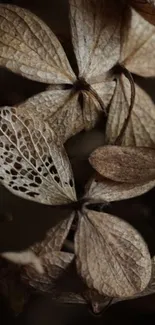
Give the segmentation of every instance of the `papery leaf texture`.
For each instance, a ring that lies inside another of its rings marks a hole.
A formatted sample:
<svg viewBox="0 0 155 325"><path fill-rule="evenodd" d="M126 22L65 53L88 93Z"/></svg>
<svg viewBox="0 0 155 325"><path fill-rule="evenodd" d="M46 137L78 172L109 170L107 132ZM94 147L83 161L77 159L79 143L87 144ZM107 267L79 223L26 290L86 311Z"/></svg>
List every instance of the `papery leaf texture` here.
<svg viewBox="0 0 155 325"><path fill-rule="evenodd" d="M108 202L117 201L131 198L142 195L152 189L155 185L155 180L142 182L140 183L123 183L110 180L102 177L98 175L95 177L86 184L85 199L92 202L102 203L106 205L107 203Z"/></svg>
<svg viewBox="0 0 155 325"><path fill-rule="evenodd" d="M81 76L91 83L99 82L101 77L103 80L103 75L113 67L117 63L120 53L120 27L122 8L121 4L112 0L107 1L105 0L101 1L87 0L70 0L70 19L71 23L72 39L75 53L77 60L79 71L79 76Z"/></svg>
<svg viewBox="0 0 155 325"><path fill-rule="evenodd" d="M28 266L24 267L21 271L21 276L29 285L33 287L39 291L52 292L54 285L54 281L58 279L65 271L74 258L74 254L61 251L63 245L66 239L73 221L75 214L73 211L70 216L66 219L61 221L55 226L48 230L44 240L33 245L31 249L38 257L41 261L44 268L43 274L38 274L32 267Z"/></svg>
<svg viewBox="0 0 155 325"><path fill-rule="evenodd" d="M155 130L154 126L155 122L155 105L153 101L148 94L137 85L135 83L135 90L136 94L135 99L134 106L132 110L130 119L126 129L123 135L122 143L120 144L127 146L154 147L155 141ZM131 93L130 84L128 80L122 74L117 80L117 85L110 105L107 123L106 126L106 143L109 144L109 143L114 144L119 135L125 121L128 115L131 98Z"/></svg>
<svg viewBox="0 0 155 325"><path fill-rule="evenodd" d="M79 74L75 75L69 63L66 55L61 45L56 37L52 32L38 17L26 10L12 5L0 5L0 33L1 37L0 50L0 64L16 73L20 74L30 79L50 84L48 91L33 98L25 105L33 108L35 116L41 109L40 118L46 120L54 131L59 134L62 142L65 142L67 139L83 129L91 129L96 123L100 115L106 108L110 100L114 90L115 84L109 76L109 70L118 62L120 53L120 33L122 6L121 3L116 5L114 0L107 1L100 0L96 2L95 0L79 1L69 0L70 14L70 21L73 45L78 66ZM84 97L84 103L83 107L79 103L78 98L81 93ZM66 84L69 89L63 90ZM111 10L112 6L118 10Z"/></svg>
<svg viewBox="0 0 155 325"><path fill-rule="evenodd" d="M48 230L48 232L47 232L44 240L40 242L35 243L31 248L38 256L43 256L53 251L60 251L68 234L74 218L74 212L72 212L72 213L68 218L61 221L53 227Z"/></svg>
<svg viewBox="0 0 155 325"><path fill-rule="evenodd" d="M130 13L128 9L122 25L121 50L121 57L120 62L131 72L146 77L150 77L155 75L155 58L153 54L154 53L155 39L155 27L149 23L140 15L132 8Z"/></svg>
<svg viewBox="0 0 155 325"><path fill-rule="evenodd" d="M28 10L16 6L0 4L0 34L1 38L0 55L0 64L13 71L31 79L51 84L52 83L70 83L76 78L71 68L64 51L58 40L51 30L47 27L45 23Z"/></svg>
<svg viewBox="0 0 155 325"><path fill-rule="evenodd" d="M109 146L103 146L95 150L90 156L89 160L91 164L96 170L102 176L117 182L130 183L135 183L148 181L155 180L155 151L154 149L134 147Z"/></svg>
<svg viewBox="0 0 155 325"><path fill-rule="evenodd" d="M35 272L31 267L26 267L24 271L24 273L22 273L22 278L32 287L42 292L52 292L55 282L66 270L66 269L72 261L74 257L74 254L58 251L52 251L49 253L45 254L42 258L42 262L44 266L44 273L40 275Z"/></svg>
<svg viewBox="0 0 155 325"><path fill-rule="evenodd" d="M131 296L145 289L149 282L151 277L151 258L147 247L141 235L130 225L124 221L114 216L104 213L84 209L80 217L78 227L75 237L75 249L77 268L79 273L87 283L88 287L96 289L101 294L113 297L126 297Z"/></svg>
<svg viewBox="0 0 155 325"><path fill-rule="evenodd" d="M27 112L27 117L20 119L15 108L2 107L0 113L0 177L1 183L13 193L24 198L36 201L42 203L55 205L68 203L76 200L76 197L72 172L68 158L63 147L47 124L39 120Z"/></svg>
<svg viewBox="0 0 155 325"><path fill-rule="evenodd" d="M155 24L155 1L153 0L129 0L129 2L143 17L150 22L150 23Z"/></svg>

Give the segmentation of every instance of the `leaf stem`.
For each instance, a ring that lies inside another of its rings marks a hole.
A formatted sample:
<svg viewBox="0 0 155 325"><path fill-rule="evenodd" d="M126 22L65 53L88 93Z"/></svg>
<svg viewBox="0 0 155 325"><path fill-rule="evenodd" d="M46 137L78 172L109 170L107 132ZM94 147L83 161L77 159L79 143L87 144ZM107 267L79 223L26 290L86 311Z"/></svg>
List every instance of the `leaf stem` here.
<svg viewBox="0 0 155 325"><path fill-rule="evenodd" d="M122 74L129 80L131 89L131 93L130 104L128 114L125 120L121 130L120 133L116 139L114 144L117 145L121 145L123 138L125 132L128 126L129 120L130 120L132 111L134 106L135 100L135 85L134 80L132 74L123 66L125 65L120 64L120 65L116 67L116 68L119 73L119 75Z"/></svg>

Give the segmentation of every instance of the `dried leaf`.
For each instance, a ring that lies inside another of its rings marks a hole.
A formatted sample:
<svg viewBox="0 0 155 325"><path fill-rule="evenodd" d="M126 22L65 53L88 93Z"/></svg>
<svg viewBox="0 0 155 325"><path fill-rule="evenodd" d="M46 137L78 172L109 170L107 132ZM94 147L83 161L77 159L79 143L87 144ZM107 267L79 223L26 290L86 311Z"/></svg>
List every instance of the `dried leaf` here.
<svg viewBox="0 0 155 325"><path fill-rule="evenodd" d="M55 205L68 203L76 200L73 176L68 158L63 147L55 137L53 131L49 128L48 124L44 123L27 112L27 117L20 119L15 108L11 108L3 107L0 112L0 146L1 150L0 163L0 177L1 181L11 192L24 198L36 201L42 203Z"/></svg>
<svg viewBox="0 0 155 325"><path fill-rule="evenodd" d="M115 85L108 76L110 68L118 62L120 51L120 30L122 7L121 3L116 5L114 0L107 1L99 0L97 3L95 0L87 1L80 0L77 5L75 0L70 0L70 20L72 33L73 43L77 60L79 67L79 76L75 76L64 52L59 42L55 36L43 22L34 15L24 9L9 5L0 5L0 33L1 37L0 50L0 64L5 67L28 78L39 81L45 82L52 85L45 94L41 94L31 99L25 104L25 115L27 106L34 107L33 112L35 116L41 111L40 118L47 121L54 131L60 134L61 141L64 142L70 137L84 129L92 128L96 123L100 116L106 108L112 96ZM84 96L84 105L80 105L78 100L80 95ZM68 84L69 90L64 90L64 84ZM111 5L115 6L117 10L111 10Z"/></svg>
<svg viewBox="0 0 155 325"><path fill-rule="evenodd" d="M51 249L51 252L46 254L42 256L42 262L44 266L44 272L42 275L38 275L32 268L28 267L26 268L24 273L21 277L32 287L33 287L39 291L44 292L51 292L54 286L55 282L65 271L68 266L72 261L74 257L74 254L64 252L56 251L52 251Z"/></svg>
<svg viewBox="0 0 155 325"><path fill-rule="evenodd" d="M103 81L103 77L107 71L109 71L118 61L120 53L120 27L122 8L121 4L113 0L105 1L107 0L70 0L70 19L72 35L72 40L77 61L79 70L79 76L84 78L92 84L101 81Z"/></svg>
<svg viewBox="0 0 155 325"><path fill-rule="evenodd" d="M81 131L84 127L80 106L78 102L78 95L71 96L70 91L66 90L56 90L54 91L48 90L30 98L26 101L18 106L17 110L21 117L27 115L27 110L33 116L39 118L49 124L49 127L52 128L56 135L58 136L60 141L65 142L70 136L75 134Z"/></svg>
<svg viewBox="0 0 155 325"><path fill-rule="evenodd" d="M85 297L86 301L91 307L92 310L94 314L99 314L105 311L111 304L113 299L112 298L101 295L99 295L95 290L91 290L89 289L82 295Z"/></svg>
<svg viewBox="0 0 155 325"><path fill-rule="evenodd" d="M97 177L91 180L86 186L86 191L85 198L89 201L96 203L95 202L101 203L104 202L106 206L107 202L117 201L131 198L142 195L152 189L155 185L155 180L147 182L137 184L133 183L134 184L128 183L121 183L112 181L105 178L99 179L98 175Z"/></svg>
<svg viewBox="0 0 155 325"><path fill-rule="evenodd" d="M136 95L135 100L134 106L132 111L130 120L127 127L122 140L122 145L129 146L154 147L155 141L155 130L154 126L155 122L155 106L152 100L147 93L143 91L140 87L135 84ZM119 135L125 120L128 114L130 102L131 92L129 82L123 75L117 79L117 85L110 105L107 124L106 125L106 143L114 143Z"/></svg>
<svg viewBox="0 0 155 325"><path fill-rule="evenodd" d="M51 292L55 280L60 277L65 270L72 261L74 257L74 254L66 253L61 251L63 245L66 238L68 234L75 215L73 211L69 218L65 219L60 222L55 226L48 231L44 240L35 244L31 248L35 253L41 261L44 268L44 272L40 275L35 272L35 270L30 267L26 267L22 270L21 275L24 280L31 286L35 288L39 291Z"/></svg>
<svg viewBox="0 0 155 325"><path fill-rule="evenodd" d="M104 110L105 114L106 112L105 108L108 106L114 91L116 85L115 82L111 81L112 82L107 82L103 83L95 84L91 88L91 92L89 91L84 91L82 92L83 98L83 119L85 127L85 131L93 128L98 121L100 116L102 116ZM99 100L101 100L101 105L99 105ZM95 98L95 93L98 98Z"/></svg>
<svg viewBox="0 0 155 325"><path fill-rule="evenodd" d="M130 183L136 183L154 180L155 178L155 150L147 148L128 147L112 146L103 146L105 147L100 147L93 152L90 157L89 160L91 164L102 176L117 182Z"/></svg>
<svg viewBox="0 0 155 325"><path fill-rule="evenodd" d="M75 252L77 257L76 260L78 271L86 282L88 287L96 289L101 294L113 297L126 297L131 296L145 289L150 280L151 274L151 261L149 252L144 241L138 232L131 226L122 220L109 214L96 212L97 211L84 210L80 217L77 231L75 237Z"/></svg>
<svg viewBox="0 0 155 325"><path fill-rule="evenodd" d="M131 72L143 76L147 77L155 76L155 56L153 55L154 51L155 37L155 26L151 25L144 19L133 9L131 11L131 17L126 18L127 20L130 19L129 23L125 21L122 25L122 34L121 45L122 43L121 52L121 63Z"/></svg>
<svg viewBox="0 0 155 325"><path fill-rule="evenodd" d="M150 22L150 23L155 24L155 1L153 0L129 0L129 2L142 16Z"/></svg>
<svg viewBox="0 0 155 325"><path fill-rule="evenodd" d="M0 4L0 34L1 38L0 55L0 64L13 71L33 80L39 81L51 84L52 83L71 83L75 80L75 76L72 70L62 47L55 35L52 32L38 17L25 9L16 6Z"/></svg>
<svg viewBox="0 0 155 325"><path fill-rule="evenodd" d="M37 257L35 253L34 253L30 250L24 250L26 251L18 252L9 252L1 253L1 256L11 262L16 263L14 264L25 265L32 265L36 272L37 273L42 274L44 271L41 259Z"/></svg>
<svg viewBox="0 0 155 325"><path fill-rule="evenodd" d="M54 251L60 251L64 243L65 239L66 239L71 226L74 218L74 212L73 212L70 217L60 222L54 227L49 229L44 240L32 246L31 248L38 256L42 256L47 255L51 252Z"/></svg>

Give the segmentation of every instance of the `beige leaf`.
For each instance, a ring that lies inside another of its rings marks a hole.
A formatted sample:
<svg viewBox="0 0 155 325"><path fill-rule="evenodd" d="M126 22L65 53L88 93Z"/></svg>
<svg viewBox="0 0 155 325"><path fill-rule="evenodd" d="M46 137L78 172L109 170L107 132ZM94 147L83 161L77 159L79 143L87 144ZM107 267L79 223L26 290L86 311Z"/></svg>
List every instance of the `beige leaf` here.
<svg viewBox="0 0 155 325"><path fill-rule="evenodd" d="M21 275L26 281L29 285L34 287L40 291L50 292L53 287L53 283L65 270L72 261L74 257L74 254L65 253L60 251L69 232L74 218L75 214L76 213L72 212L69 218L61 221L55 226L48 231L44 240L35 244L31 248L41 261L44 268L44 272L42 275L38 275L31 267L26 267L21 271Z"/></svg>
<svg viewBox="0 0 155 325"><path fill-rule="evenodd" d="M104 82L100 82L92 84L92 87L91 87L93 91L95 91L102 101L105 108L107 108L112 97L116 86L116 82L114 81L107 81L105 80Z"/></svg>
<svg viewBox="0 0 155 325"><path fill-rule="evenodd" d="M18 114L20 114L22 118L27 115L27 111L35 118L39 118L44 121L48 123L49 126L55 133L63 143L69 138L78 132L80 132L84 127L82 116L82 111L80 105L78 101L78 94L72 95L70 90L48 90L30 98L22 104L18 106Z"/></svg>
<svg viewBox="0 0 155 325"><path fill-rule="evenodd" d="M120 25L122 9L121 3L119 3L114 0L108 0L110 1L102 0L70 0L70 19L72 35L72 40L77 61L79 70L79 76L84 78L92 84L102 77L102 82L104 79L102 76L115 65L118 61L120 53Z"/></svg>
<svg viewBox="0 0 155 325"><path fill-rule="evenodd" d="M40 258L36 256L37 255L30 250L24 250L26 251L16 252L9 252L1 253L1 256L6 259L16 264L23 265L32 265L34 271L35 269L36 273L42 274L44 271L42 262Z"/></svg>
<svg viewBox="0 0 155 325"><path fill-rule="evenodd" d="M100 213L95 211L85 210L80 216L78 227L75 237L75 248L77 267L78 271L86 282L89 288L94 288L101 294L113 297L126 297L131 296L145 289L150 280L151 274L151 260L149 252L143 239L137 231L130 225L124 221L114 216L104 213Z"/></svg>
<svg viewBox="0 0 155 325"><path fill-rule="evenodd" d="M100 147L93 152L90 157L89 160L94 169L104 177L111 180L119 182L136 183L148 181L155 180L155 149L132 147L110 146L103 146L105 147Z"/></svg>
<svg viewBox="0 0 155 325"><path fill-rule="evenodd" d="M112 82L103 82L97 83L92 86L90 91L82 91L83 99L83 118L85 127L85 131L93 128L100 119L101 118L103 119L104 115L102 114L106 114L106 109L111 99L114 92L115 86L115 82L111 81Z"/></svg>
<svg viewBox="0 0 155 325"><path fill-rule="evenodd" d="M140 15L132 8L131 13L130 23L125 22L122 26L122 37L121 42L122 46L121 51L121 63L131 72L143 76L147 77L155 76L155 58L154 54L155 40L155 26L150 24Z"/></svg>
<svg viewBox="0 0 155 325"><path fill-rule="evenodd" d="M75 81L75 76L71 68L67 58L61 45L56 37L52 32L40 19L30 12L17 6L0 4L0 11L0 64L4 66L12 71L30 79L47 83L71 83Z"/></svg>
<svg viewBox="0 0 155 325"><path fill-rule="evenodd" d="M138 86L135 83L135 88L136 92L135 101L131 116L129 123L122 140L122 145L129 146L154 147L155 143L155 105L149 95L145 92ZM128 113L130 103L131 91L129 81L124 76L120 76L120 77L117 81L117 85L110 105L107 123L106 128L106 143L114 144L121 130Z"/></svg>
<svg viewBox="0 0 155 325"><path fill-rule="evenodd" d="M131 198L142 195L152 189L155 185L155 180L147 182L145 182L137 184L133 183L134 184L128 183L121 183L109 180L105 178L98 180L98 177L97 177L93 179L86 185L86 192L85 196L87 200L91 200L91 202L105 203L105 205L109 202L122 200Z"/></svg>
<svg viewBox="0 0 155 325"><path fill-rule="evenodd" d="M92 310L94 314L98 314L104 312L111 304L113 300L113 298L101 295L99 295L97 291L89 289L82 295L85 297L86 301L91 307Z"/></svg>
<svg viewBox="0 0 155 325"><path fill-rule="evenodd" d="M73 212L70 217L60 222L55 226L48 231L44 240L32 246L31 249L39 256L43 256L49 254L53 251L60 251L68 234L74 218L74 212Z"/></svg>
<svg viewBox="0 0 155 325"><path fill-rule="evenodd" d="M22 278L32 287L33 287L39 291L45 292L49 292L52 291L54 284L55 281L64 273L66 269L72 261L74 257L74 254L64 252L56 251L45 254L42 258L42 262L44 266L44 273L41 275L37 274L31 267L27 267L26 266L25 271L22 275Z"/></svg>
<svg viewBox="0 0 155 325"><path fill-rule="evenodd" d="M0 149L1 153L0 160L0 177L1 183L13 193L27 199L33 200L42 203L55 205L68 203L76 200L73 176L68 158L62 145L58 141L53 132L47 124L27 112L27 117L20 119L15 108L2 107L0 113Z"/></svg>
<svg viewBox="0 0 155 325"><path fill-rule="evenodd" d="M129 2L142 16L150 22L150 23L155 24L155 1L153 0L129 0Z"/></svg>

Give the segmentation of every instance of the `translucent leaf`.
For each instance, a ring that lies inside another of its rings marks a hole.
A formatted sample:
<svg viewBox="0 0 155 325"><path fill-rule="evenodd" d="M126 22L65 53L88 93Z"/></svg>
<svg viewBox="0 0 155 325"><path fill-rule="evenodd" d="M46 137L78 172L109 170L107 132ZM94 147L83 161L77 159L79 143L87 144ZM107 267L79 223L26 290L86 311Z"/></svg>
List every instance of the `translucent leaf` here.
<svg viewBox="0 0 155 325"><path fill-rule="evenodd" d="M124 221L114 216L104 213L100 213L95 211L85 210L80 217L77 231L75 237L75 248L77 268L79 272L90 288L94 288L101 294L111 297L126 297L131 296L145 289L150 280L151 274L151 260L149 252L143 239L140 235L134 228Z"/></svg>
<svg viewBox="0 0 155 325"><path fill-rule="evenodd" d="M121 51L121 61L130 72L143 76L147 77L155 76L155 58L154 54L155 42L155 27L149 23L140 15L132 8L130 18L128 17L126 22L122 25L122 37L121 42L122 46Z"/></svg>
<svg viewBox="0 0 155 325"><path fill-rule="evenodd" d="M155 24L155 1L153 0L129 0L130 4L146 19L150 22L150 23Z"/></svg>
<svg viewBox="0 0 155 325"><path fill-rule="evenodd" d="M113 0L105 1L107 0L70 0L70 19L72 35L72 40L77 61L79 70L79 75L83 77L92 84L96 82L102 77L102 81L104 80L103 75L114 66L117 62L119 58L120 52L120 25L122 9L121 3L117 1Z"/></svg>
<svg viewBox="0 0 155 325"><path fill-rule="evenodd" d="M74 218L74 212L73 212L70 217L62 221L60 221L57 225L52 228L49 229L44 240L32 246L31 249L39 256L43 256L47 254L50 254L50 252L55 251L60 251L68 234Z"/></svg>
<svg viewBox="0 0 155 325"><path fill-rule="evenodd" d="M95 84L91 87L91 91L82 91L83 97L83 117L85 128L85 130L88 130L94 127L101 117L102 119L104 114L106 113L106 109L110 101L114 91L115 86L115 82L104 82L96 84Z"/></svg>
<svg viewBox="0 0 155 325"><path fill-rule="evenodd" d="M155 143L155 105L149 95L138 86L135 83L136 96L134 105L129 123L122 140L122 145L128 146L154 147ZM114 143L120 133L125 120L128 114L130 102L131 92L129 81L125 77L121 76L117 81L117 85L110 105L107 123L106 126L106 143Z"/></svg>
<svg viewBox="0 0 155 325"><path fill-rule="evenodd" d="M25 102L18 106L18 113L22 116L20 117L27 115L27 110L35 117L36 116L42 120L48 123L49 126L55 133L63 143L69 138L78 132L80 132L84 127L81 109L80 105L78 101L78 94L72 95L70 90L48 90L38 94L30 98Z"/></svg>
<svg viewBox="0 0 155 325"><path fill-rule="evenodd" d="M27 10L16 6L0 4L0 65L6 67L12 71L30 79L47 83L71 83L74 81L75 77L64 51L61 45L56 37L48 27L36 16Z"/></svg>
<svg viewBox="0 0 155 325"><path fill-rule="evenodd" d="M22 277L29 285L33 287L39 291L46 292L51 292L53 287L54 287L55 280L56 280L64 273L66 269L72 261L74 257L74 254L64 252L56 251L45 254L42 258L42 262L44 266L44 273L41 275L37 274L32 268L28 267L26 268L24 273Z"/></svg>
<svg viewBox="0 0 155 325"><path fill-rule="evenodd" d="M104 146L100 147L93 152L90 157L89 160L91 164L96 170L99 173L103 176L114 181L121 182L134 183L155 180L155 149L132 147L110 146Z"/></svg>
<svg viewBox="0 0 155 325"><path fill-rule="evenodd" d="M67 219L61 221L55 226L48 231L44 240L35 244L31 248L41 261L44 268L44 271L42 275L38 275L31 267L25 267L21 272L22 278L24 278L29 285L34 287L40 291L50 292L52 290L54 281L61 276L61 275L72 261L74 257L74 254L67 253L60 251L63 245L70 230L75 214L74 215L74 211Z"/></svg>
<svg viewBox="0 0 155 325"><path fill-rule="evenodd" d="M140 184L130 183L123 183L117 182L103 178L102 179L97 176L93 179L86 185L86 192L85 197L93 203L98 202L98 203L107 202L117 201L131 198L142 195L152 189L155 185L155 180L147 182L139 183Z"/></svg>
<svg viewBox="0 0 155 325"><path fill-rule="evenodd" d="M76 197L73 178L71 168L63 146L59 144L52 130L48 125L27 111L27 116L20 118L15 108L2 107L0 113L0 179L3 185L5 186L13 193L24 198L36 201L42 203L55 205L68 203L76 200Z"/></svg>

